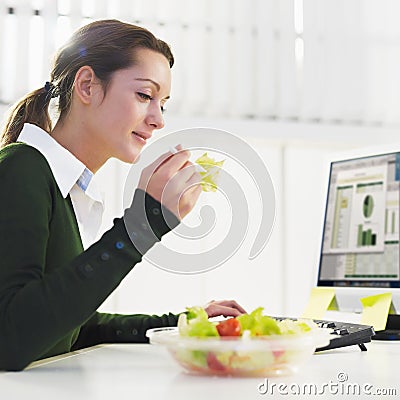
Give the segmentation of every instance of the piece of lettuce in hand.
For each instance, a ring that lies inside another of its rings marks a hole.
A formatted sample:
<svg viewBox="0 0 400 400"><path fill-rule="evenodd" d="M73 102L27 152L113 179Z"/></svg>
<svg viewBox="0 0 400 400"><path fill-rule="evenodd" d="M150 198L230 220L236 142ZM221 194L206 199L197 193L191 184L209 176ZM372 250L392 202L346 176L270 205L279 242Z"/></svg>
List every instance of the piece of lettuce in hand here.
<svg viewBox="0 0 400 400"><path fill-rule="evenodd" d="M200 172L202 179L201 185L203 191L208 192L212 191L214 193L217 189L217 182L220 171L223 165L225 160L216 161L212 158L208 156L207 152L202 155L202 156L198 158L195 162L202 167L206 171Z"/></svg>
<svg viewBox="0 0 400 400"><path fill-rule="evenodd" d="M263 309L261 306L249 314L243 314L235 318L240 322L241 326L242 332L249 331L251 336L262 336L267 335L280 334L281 332L276 320L270 317L262 315Z"/></svg>
<svg viewBox="0 0 400 400"><path fill-rule="evenodd" d="M208 315L204 309L200 307L192 307L187 309L187 314L181 314L178 319L178 329L181 336L202 337L219 336L216 325L208 320Z"/></svg>

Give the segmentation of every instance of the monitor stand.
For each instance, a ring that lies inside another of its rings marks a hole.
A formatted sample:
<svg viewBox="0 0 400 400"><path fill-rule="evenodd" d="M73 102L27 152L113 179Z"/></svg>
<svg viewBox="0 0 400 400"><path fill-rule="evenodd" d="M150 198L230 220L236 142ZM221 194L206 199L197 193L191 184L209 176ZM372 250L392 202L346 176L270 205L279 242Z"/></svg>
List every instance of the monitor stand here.
<svg viewBox="0 0 400 400"><path fill-rule="evenodd" d="M400 315L394 314L389 314L388 317L385 329L381 331L376 331L376 335L372 336L372 340L400 340Z"/></svg>

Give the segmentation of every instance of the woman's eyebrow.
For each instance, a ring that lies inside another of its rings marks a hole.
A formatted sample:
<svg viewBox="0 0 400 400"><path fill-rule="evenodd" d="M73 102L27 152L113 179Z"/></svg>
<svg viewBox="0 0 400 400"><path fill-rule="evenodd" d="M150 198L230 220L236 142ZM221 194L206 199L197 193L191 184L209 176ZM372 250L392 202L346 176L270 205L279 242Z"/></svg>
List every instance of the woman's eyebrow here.
<svg viewBox="0 0 400 400"><path fill-rule="evenodd" d="M151 79L145 78L137 78L134 80L141 81L147 81L152 83L157 89L157 91L160 91L160 85L156 82Z"/></svg>

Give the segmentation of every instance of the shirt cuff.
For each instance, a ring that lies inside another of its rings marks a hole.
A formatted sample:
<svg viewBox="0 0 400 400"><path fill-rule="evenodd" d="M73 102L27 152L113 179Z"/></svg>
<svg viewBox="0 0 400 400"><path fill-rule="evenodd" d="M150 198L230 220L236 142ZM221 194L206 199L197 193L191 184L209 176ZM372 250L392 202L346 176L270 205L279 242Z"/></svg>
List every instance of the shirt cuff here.
<svg viewBox="0 0 400 400"><path fill-rule="evenodd" d="M167 208L147 193L140 189L136 189L132 203L130 207L126 209L123 217L126 229L131 241L138 251L143 255L157 242L161 240L162 236L176 227L180 222L178 218Z"/></svg>

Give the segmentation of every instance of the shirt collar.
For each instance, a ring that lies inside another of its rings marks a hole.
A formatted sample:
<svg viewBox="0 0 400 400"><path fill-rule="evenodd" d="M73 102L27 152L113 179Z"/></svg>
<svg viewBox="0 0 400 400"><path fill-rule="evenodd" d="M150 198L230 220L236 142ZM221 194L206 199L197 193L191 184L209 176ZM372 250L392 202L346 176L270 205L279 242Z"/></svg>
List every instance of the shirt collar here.
<svg viewBox="0 0 400 400"><path fill-rule="evenodd" d="M93 184L89 186L93 174L86 168L86 166L71 153L57 142L53 137L41 128L32 124L26 123L23 128L18 138L18 142L23 142L37 149L46 159L51 169L58 186L65 199L76 182L84 192L88 189L89 194L94 200L101 201L101 196Z"/></svg>

